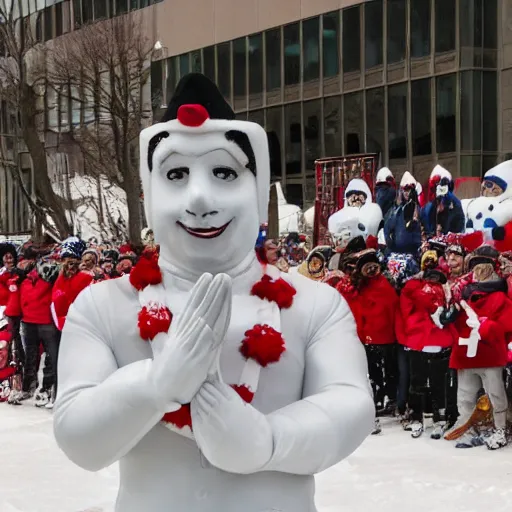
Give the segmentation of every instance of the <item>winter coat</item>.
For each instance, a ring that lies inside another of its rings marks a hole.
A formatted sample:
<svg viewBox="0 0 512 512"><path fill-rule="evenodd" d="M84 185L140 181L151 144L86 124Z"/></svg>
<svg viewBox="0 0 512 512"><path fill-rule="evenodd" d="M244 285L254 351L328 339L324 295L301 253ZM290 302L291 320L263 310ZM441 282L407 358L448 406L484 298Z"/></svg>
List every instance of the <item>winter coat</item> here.
<svg viewBox="0 0 512 512"><path fill-rule="evenodd" d="M452 346L456 338L455 329L450 325L440 329L434 322L431 317L439 307L445 306L445 293L442 285L419 279L412 279L405 284L400 296L400 312L397 316L396 330L399 343L414 351L420 351L429 346L448 348Z"/></svg>
<svg viewBox="0 0 512 512"><path fill-rule="evenodd" d="M19 287L22 321L25 323L45 325L53 324L51 310L52 284L45 281L38 274L36 268L28 274Z"/></svg>
<svg viewBox="0 0 512 512"><path fill-rule="evenodd" d="M380 207L382 211L383 217L386 218L387 214L392 210L396 199L396 188L386 183L384 184L376 184L375 189L375 201Z"/></svg>
<svg viewBox="0 0 512 512"><path fill-rule="evenodd" d="M411 226L407 230L404 214L405 205L399 205L394 208L386 221L384 225L384 232L387 248L389 252L416 254L420 247L422 242L421 233L421 226L419 222L413 222Z"/></svg>
<svg viewBox="0 0 512 512"><path fill-rule="evenodd" d="M457 370L464 369L506 367L508 356L507 340L512 334L512 302L503 290L491 293L485 294L477 301L467 301L479 318L480 326L478 331L481 339L478 341L476 357L467 357L468 346L460 345L458 341L454 344L450 360L450 367ZM472 330L466 325L467 317L466 311L461 311L454 324L459 338L469 338Z"/></svg>
<svg viewBox="0 0 512 512"><path fill-rule="evenodd" d="M82 291L90 285L93 280L93 276L80 271L70 279L61 274L55 283L52 296L52 310L55 323L59 330L63 329L68 311L71 305Z"/></svg>
<svg viewBox="0 0 512 512"><path fill-rule="evenodd" d="M4 266L0 271L0 306L6 306L9 298L8 282L12 275Z"/></svg>
<svg viewBox="0 0 512 512"><path fill-rule="evenodd" d="M442 199L445 207L443 212L437 213L437 204L435 200L430 202L422 208L420 218L427 237L435 236L437 233L437 226L440 225L442 234L455 233L460 233L464 232L465 226L465 217L461 202L454 194L450 192Z"/></svg>
<svg viewBox="0 0 512 512"><path fill-rule="evenodd" d="M398 294L384 276L380 275L371 279L357 291L346 277L338 283L337 288L349 305L356 321L358 336L364 345L376 345L391 344L396 342L395 329L395 319L399 304Z"/></svg>

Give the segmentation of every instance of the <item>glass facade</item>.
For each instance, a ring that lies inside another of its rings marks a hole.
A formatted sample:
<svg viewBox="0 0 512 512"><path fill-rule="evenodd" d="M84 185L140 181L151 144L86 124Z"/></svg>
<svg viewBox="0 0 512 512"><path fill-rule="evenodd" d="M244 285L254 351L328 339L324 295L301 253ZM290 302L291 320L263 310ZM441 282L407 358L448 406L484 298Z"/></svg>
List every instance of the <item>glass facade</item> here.
<svg viewBox="0 0 512 512"><path fill-rule="evenodd" d="M165 94L162 103L164 108L181 76L189 70L200 70L215 81L234 109L238 119L248 119L262 124L269 133L272 179L281 181L295 204L310 206L314 200L314 187L310 186L316 158L367 152L380 153L382 163L400 172L409 168L422 181L437 161L451 162L450 170L456 175L480 175L486 166L497 159L498 143L498 79L497 64L498 0L373 0L340 10L331 12L172 57L161 62Z"/></svg>

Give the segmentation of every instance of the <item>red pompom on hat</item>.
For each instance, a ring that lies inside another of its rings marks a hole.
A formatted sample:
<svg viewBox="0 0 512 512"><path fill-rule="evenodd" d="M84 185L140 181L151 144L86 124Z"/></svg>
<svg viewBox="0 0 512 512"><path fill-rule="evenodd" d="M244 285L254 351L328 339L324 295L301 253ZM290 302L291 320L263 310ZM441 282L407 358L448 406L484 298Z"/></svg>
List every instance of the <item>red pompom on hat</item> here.
<svg viewBox="0 0 512 512"><path fill-rule="evenodd" d="M209 117L208 112L204 106L199 104L186 104L182 105L178 108L177 117L178 121L185 126L192 127L198 127L202 125Z"/></svg>
<svg viewBox="0 0 512 512"><path fill-rule="evenodd" d="M281 334L270 326L266 325L256 325L245 333L245 337L240 348L241 354L247 359L251 358L257 362L260 366L265 367L270 364L278 362L281 356L285 351L285 343Z"/></svg>
<svg viewBox="0 0 512 512"><path fill-rule="evenodd" d="M155 305L144 306L139 313L138 318L138 325L141 338L147 341L151 341L155 338L157 334L168 332L172 319L172 315L168 307Z"/></svg>
<svg viewBox="0 0 512 512"><path fill-rule="evenodd" d="M162 275L158 263L158 252L146 252L141 257L130 273L130 282L133 287L139 291L144 290L149 285L159 285L162 281Z"/></svg>

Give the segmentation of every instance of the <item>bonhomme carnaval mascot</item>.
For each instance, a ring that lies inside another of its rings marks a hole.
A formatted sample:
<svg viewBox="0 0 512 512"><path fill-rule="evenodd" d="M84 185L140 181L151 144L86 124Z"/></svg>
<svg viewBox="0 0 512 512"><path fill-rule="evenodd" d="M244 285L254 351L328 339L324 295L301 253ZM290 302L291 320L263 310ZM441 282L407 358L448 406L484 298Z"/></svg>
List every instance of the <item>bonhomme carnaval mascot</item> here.
<svg viewBox="0 0 512 512"><path fill-rule="evenodd" d="M238 120L216 87L202 75L194 74L182 78L162 122L144 130L140 137L141 172L147 218L161 251L146 254L128 276L94 285L83 292L70 309L63 335L59 365L60 386L53 421L57 442L70 459L82 467L94 471L120 461L120 489L116 508L117 512L211 512L314 511L314 475L340 461L354 451L373 428L374 413L365 355L348 305L335 290L296 274L289 276L259 262L254 249L260 225L266 222L269 192L269 158L266 132L257 124Z"/></svg>

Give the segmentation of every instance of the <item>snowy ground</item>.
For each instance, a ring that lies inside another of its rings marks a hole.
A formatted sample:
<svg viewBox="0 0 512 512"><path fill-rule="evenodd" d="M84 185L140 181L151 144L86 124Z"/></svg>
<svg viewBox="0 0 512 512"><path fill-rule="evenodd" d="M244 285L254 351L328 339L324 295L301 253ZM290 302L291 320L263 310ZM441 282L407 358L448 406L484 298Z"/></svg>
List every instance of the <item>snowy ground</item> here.
<svg viewBox="0 0 512 512"><path fill-rule="evenodd" d="M394 512L399 511L430 512L503 512L512 510L512 447L496 452L488 452L486 448L477 448L470 450L457 450L447 441L432 441L427 437L417 440L412 439L389 419L382 435L368 439L360 449L346 461L317 477L317 501L319 512ZM117 488L117 472L115 467L93 474L80 470L67 460L57 448L52 435L51 412L26 405L16 407L0 404L0 437L2 444L2 474L0 480L0 512L112 512Z"/></svg>

